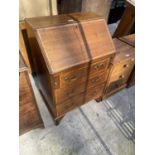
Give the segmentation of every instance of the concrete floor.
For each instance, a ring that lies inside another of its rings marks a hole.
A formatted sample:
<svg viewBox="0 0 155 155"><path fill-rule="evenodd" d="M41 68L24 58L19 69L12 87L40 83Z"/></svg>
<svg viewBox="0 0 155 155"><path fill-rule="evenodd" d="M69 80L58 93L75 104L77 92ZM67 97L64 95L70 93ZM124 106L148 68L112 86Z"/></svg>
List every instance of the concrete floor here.
<svg viewBox="0 0 155 155"><path fill-rule="evenodd" d="M59 126L55 126L51 117L38 90L35 85L33 79L31 78L32 83L35 94L40 111L45 125L45 129L36 129L29 132L19 137L20 147L20 155L134 155L134 118L133 114L134 100L134 87L129 88L131 89L126 89L99 103L92 101L70 112L64 117Z"/></svg>

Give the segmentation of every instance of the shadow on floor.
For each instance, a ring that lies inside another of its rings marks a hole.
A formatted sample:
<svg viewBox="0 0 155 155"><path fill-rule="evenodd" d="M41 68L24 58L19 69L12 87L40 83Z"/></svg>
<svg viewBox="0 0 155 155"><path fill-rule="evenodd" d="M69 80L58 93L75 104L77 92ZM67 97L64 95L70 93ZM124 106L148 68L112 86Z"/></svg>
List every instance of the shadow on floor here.
<svg viewBox="0 0 155 155"><path fill-rule="evenodd" d="M122 90L122 91L114 95L103 101L103 103L105 106L106 107L107 115L112 119L115 124L126 138L134 143L135 143L135 94L134 87L130 87L132 88Z"/></svg>

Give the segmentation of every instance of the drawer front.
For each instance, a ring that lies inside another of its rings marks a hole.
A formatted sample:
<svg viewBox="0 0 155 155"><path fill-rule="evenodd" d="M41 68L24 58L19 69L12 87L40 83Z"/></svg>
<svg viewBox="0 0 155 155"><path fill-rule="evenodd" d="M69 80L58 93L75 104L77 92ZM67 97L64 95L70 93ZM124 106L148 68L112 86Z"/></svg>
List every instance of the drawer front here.
<svg viewBox="0 0 155 155"><path fill-rule="evenodd" d="M108 94L116 90L125 84L126 83L122 80L116 80L118 81L111 82L107 88L106 89L106 94Z"/></svg>
<svg viewBox="0 0 155 155"><path fill-rule="evenodd" d="M60 104L61 102L66 100L83 92L86 90L86 85L87 84L83 83L81 84L80 84L74 87L70 86L71 87L68 86L58 89L55 90L56 102L56 104Z"/></svg>
<svg viewBox="0 0 155 155"><path fill-rule="evenodd" d="M107 79L108 74L109 70L105 72L103 72L101 73L90 77L88 84L88 87L93 87L99 85L97 84L101 84L104 83Z"/></svg>
<svg viewBox="0 0 155 155"><path fill-rule="evenodd" d="M114 66L113 71L113 73L122 72L128 72L126 71L131 72L132 68L133 70L134 64L134 58L131 59L126 61L124 61Z"/></svg>
<svg viewBox="0 0 155 155"><path fill-rule="evenodd" d="M105 87L105 82L104 84L94 87L90 88L87 92L86 95L85 102L87 102L91 100L95 99L103 95L103 91Z"/></svg>
<svg viewBox="0 0 155 155"><path fill-rule="evenodd" d="M72 86L70 85L74 86L75 84L75 86L79 83L81 83L85 81L86 81L87 77L87 68L83 68L81 69L75 70L70 72L66 72L61 75L60 82L60 86L61 88L67 86L65 85L70 86L68 85Z"/></svg>
<svg viewBox="0 0 155 155"><path fill-rule="evenodd" d="M57 111L57 115L59 116L66 113L67 112L75 108L76 107L77 107L83 103L84 101L84 94L79 94L81 95L78 95L74 97L70 98L70 99L63 102L59 105L56 106Z"/></svg>
<svg viewBox="0 0 155 155"><path fill-rule="evenodd" d="M106 58L106 59L98 61L99 62L96 62L91 65L90 73L92 74L96 74L97 73L106 71L106 70L109 66L110 62L110 58Z"/></svg>
<svg viewBox="0 0 155 155"><path fill-rule="evenodd" d="M114 73L112 72L109 82L113 82L119 80L124 81L124 83L126 83L130 75L131 71L130 72L128 71L124 72L118 72Z"/></svg>

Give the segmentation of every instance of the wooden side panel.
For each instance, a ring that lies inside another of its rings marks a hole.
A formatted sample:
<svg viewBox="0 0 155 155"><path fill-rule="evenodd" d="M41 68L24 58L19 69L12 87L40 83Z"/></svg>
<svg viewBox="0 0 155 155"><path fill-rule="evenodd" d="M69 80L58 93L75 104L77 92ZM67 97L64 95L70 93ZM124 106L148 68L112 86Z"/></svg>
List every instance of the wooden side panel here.
<svg viewBox="0 0 155 155"><path fill-rule="evenodd" d="M108 82L106 88L106 96L109 96L113 94L126 87L130 76L132 71L134 67L135 61L134 63L135 57L134 59L135 51L134 53L135 48L127 43L118 39L113 39L116 49L116 55L112 63L112 68L109 75Z"/></svg>
<svg viewBox="0 0 155 155"><path fill-rule="evenodd" d="M22 134L28 131L39 127L43 127L43 123L38 110L38 107L37 107L33 92L29 79L27 71L24 71L20 73L19 82L19 115L19 122L20 134Z"/></svg>
<svg viewBox="0 0 155 155"><path fill-rule="evenodd" d="M31 52L33 61L33 68L34 74L36 78L36 82L38 87L41 92L41 93L44 97L45 102L46 102L51 109L53 114L54 116L55 114L55 108L54 101L55 103L55 98L53 94L54 85L52 85L54 82L54 78L53 78L50 76L48 68L45 61L46 61L43 56L40 48L36 39L34 35L34 33L30 26L27 23L26 27L27 26L28 35L31 48Z"/></svg>

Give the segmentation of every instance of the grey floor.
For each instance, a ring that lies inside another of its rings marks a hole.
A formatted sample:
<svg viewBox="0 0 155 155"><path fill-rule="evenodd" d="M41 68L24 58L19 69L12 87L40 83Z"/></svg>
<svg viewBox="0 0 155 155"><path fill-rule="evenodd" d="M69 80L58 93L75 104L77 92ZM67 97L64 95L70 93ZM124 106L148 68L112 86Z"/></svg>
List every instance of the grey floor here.
<svg viewBox="0 0 155 155"><path fill-rule="evenodd" d="M20 155L134 155L134 114L134 87L129 88L122 91L103 101L98 103L94 101L92 101L66 114L59 126L55 126L51 117L38 90L35 85L33 80L31 76L32 84L40 111L45 125L45 129L36 129L29 132L19 137L20 147Z"/></svg>

